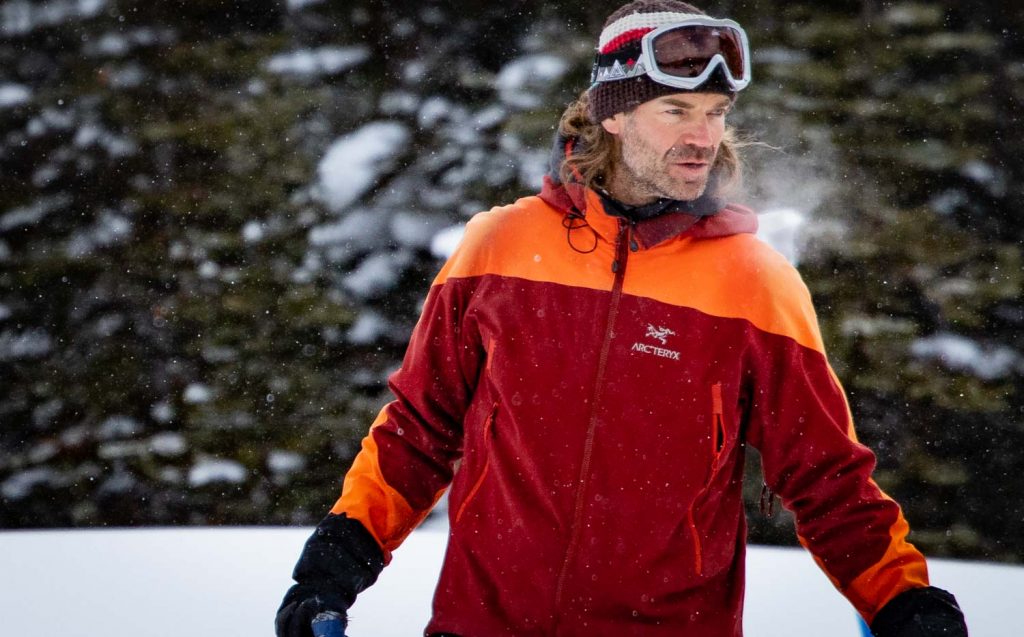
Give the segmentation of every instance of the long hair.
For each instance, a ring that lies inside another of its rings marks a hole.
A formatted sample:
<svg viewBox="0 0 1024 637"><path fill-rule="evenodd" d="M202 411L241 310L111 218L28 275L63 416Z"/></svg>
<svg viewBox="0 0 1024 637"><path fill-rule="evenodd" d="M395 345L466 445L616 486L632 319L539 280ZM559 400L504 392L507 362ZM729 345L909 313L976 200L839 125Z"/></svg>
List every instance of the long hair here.
<svg viewBox="0 0 1024 637"><path fill-rule="evenodd" d="M618 137L606 131L601 124L592 122L588 115L588 95L585 91L581 96L567 107L558 123L560 136L573 140L573 151L565 158L559 168L559 177L562 183L578 182L587 187L604 186L616 163L621 157L621 143ZM707 193L720 199L737 195L741 189L743 165L740 149L748 144L740 140L734 129L727 127L711 171L716 177L708 183L715 191Z"/></svg>

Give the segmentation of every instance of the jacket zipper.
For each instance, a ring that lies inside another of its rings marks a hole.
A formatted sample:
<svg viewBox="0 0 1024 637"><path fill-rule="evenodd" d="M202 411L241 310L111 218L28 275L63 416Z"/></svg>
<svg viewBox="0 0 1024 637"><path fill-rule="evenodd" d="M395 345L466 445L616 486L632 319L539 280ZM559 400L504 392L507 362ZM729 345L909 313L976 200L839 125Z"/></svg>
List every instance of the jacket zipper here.
<svg viewBox="0 0 1024 637"><path fill-rule="evenodd" d="M480 473L466 497L461 504L456 514L454 523L457 525L467 507L474 498L481 487L489 471L490 461L492 428L498 409L497 401L492 408L490 415L485 422L483 434L484 444L484 464Z"/></svg>
<svg viewBox="0 0 1024 637"><path fill-rule="evenodd" d="M570 528L570 539L557 583L555 598L555 617L553 634L557 635L562 618L560 612L570 565L575 560L581 538L582 528L582 519L585 505L584 501L590 468L596 431L599 400L602 394L601 389L606 369L613 331L620 303L628 255L629 250L636 251L638 247L635 241L630 235L630 225L621 219L615 246L615 254L611 267L614 277L605 331L603 336L591 405L590 416L585 441L580 473L575 494L572 526Z"/></svg>

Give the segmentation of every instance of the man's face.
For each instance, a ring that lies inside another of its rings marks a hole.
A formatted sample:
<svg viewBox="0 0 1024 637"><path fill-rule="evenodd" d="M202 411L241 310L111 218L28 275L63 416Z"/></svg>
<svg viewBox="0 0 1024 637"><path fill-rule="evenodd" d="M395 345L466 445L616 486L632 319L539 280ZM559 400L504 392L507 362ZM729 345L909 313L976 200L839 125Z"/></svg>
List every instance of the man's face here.
<svg viewBox="0 0 1024 637"><path fill-rule="evenodd" d="M608 132L619 136L622 152L607 186L613 196L625 203L636 205L662 198L693 200L703 194L725 130L725 117L732 104L728 96L716 93L677 93L649 100L627 114L621 112L601 123Z"/></svg>

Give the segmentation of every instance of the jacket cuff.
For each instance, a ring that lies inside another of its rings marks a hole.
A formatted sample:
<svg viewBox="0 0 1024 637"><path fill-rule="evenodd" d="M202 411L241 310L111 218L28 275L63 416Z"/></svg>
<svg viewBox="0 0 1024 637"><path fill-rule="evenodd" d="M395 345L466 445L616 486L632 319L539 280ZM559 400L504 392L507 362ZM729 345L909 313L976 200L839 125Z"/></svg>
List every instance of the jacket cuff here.
<svg viewBox="0 0 1024 637"><path fill-rule="evenodd" d="M930 586L906 590L889 601L877 614L871 624L872 633L876 637L967 637L967 630L963 614L954 596L945 590Z"/></svg>

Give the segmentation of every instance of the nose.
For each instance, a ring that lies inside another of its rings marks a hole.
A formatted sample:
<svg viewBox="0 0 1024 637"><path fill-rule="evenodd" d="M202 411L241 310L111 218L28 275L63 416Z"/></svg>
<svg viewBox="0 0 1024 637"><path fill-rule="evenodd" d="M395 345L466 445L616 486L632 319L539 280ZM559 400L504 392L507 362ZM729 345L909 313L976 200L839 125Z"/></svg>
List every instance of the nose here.
<svg viewBox="0 0 1024 637"><path fill-rule="evenodd" d="M677 145L690 145L705 148L710 148L713 144L713 137L711 123L705 119L701 119L690 123L677 140Z"/></svg>

